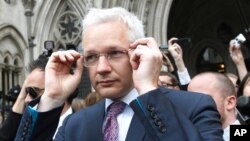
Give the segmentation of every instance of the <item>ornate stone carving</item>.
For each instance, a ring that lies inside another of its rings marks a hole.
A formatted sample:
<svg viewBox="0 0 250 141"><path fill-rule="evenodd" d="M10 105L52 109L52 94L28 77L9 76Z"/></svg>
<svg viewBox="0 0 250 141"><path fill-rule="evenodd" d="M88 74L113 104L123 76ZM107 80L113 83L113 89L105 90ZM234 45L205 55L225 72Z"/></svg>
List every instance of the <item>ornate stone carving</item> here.
<svg viewBox="0 0 250 141"><path fill-rule="evenodd" d="M82 30L81 21L81 17L73 11L68 7L67 7L65 11L59 16L58 21L56 25L55 34L56 38L62 42L63 43L75 43L76 40L80 38Z"/></svg>

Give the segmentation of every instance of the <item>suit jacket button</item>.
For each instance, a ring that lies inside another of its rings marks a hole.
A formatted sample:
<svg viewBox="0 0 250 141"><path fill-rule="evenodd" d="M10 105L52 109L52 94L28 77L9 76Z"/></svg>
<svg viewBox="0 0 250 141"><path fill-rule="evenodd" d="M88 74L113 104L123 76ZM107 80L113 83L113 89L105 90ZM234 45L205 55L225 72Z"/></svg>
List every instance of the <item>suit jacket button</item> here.
<svg viewBox="0 0 250 141"><path fill-rule="evenodd" d="M165 126L160 126L159 129L161 133L165 133L166 131L167 130Z"/></svg>
<svg viewBox="0 0 250 141"><path fill-rule="evenodd" d="M155 125L159 126L158 127L163 125L161 119L157 118L154 120Z"/></svg>
<svg viewBox="0 0 250 141"><path fill-rule="evenodd" d="M27 131L28 129L28 127L26 126L24 126L24 131Z"/></svg>
<svg viewBox="0 0 250 141"><path fill-rule="evenodd" d="M26 121L24 126L28 127L27 126L30 124L28 123L30 122Z"/></svg>
<svg viewBox="0 0 250 141"><path fill-rule="evenodd" d="M152 112L156 110L155 109L152 105L148 104L147 107L148 111Z"/></svg>
<svg viewBox="0 0 250 141"><path fill-rule="evenodd" d="M151 112L150 114L151 118L156 119L158 118L157 114L155 112Z"/></svg>

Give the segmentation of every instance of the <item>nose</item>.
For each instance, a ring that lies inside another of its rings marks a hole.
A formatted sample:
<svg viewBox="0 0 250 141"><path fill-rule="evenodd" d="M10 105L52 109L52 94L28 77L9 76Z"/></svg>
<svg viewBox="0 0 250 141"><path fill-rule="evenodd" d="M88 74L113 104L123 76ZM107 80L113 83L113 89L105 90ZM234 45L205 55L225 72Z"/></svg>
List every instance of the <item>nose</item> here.
<svg viewBox="0 0 250 141"><path fill-rule="evenodd" d="M101 55L103 56L100 56L98 61L97 68L96 68L98 73L106 73L111 71L112 69L110 64L109 61L105 55Z"/></svg>
<svg viewBox="0 0 250 141"><path fill-rule="evenodd" d="M27 104L31 101L33 100L29 94L27 94L27 96L25 98L25 104Z"/></svg>

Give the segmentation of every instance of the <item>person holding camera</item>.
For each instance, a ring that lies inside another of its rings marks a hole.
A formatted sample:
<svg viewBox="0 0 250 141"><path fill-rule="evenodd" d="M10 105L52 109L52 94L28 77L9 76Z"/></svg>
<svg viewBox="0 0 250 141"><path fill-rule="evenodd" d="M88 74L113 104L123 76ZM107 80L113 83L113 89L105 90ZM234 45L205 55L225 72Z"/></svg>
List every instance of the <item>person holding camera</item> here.
<svg viewBox="0 0 250 141"><path fill-rule="evenodd" d="M168 51L173 59L174 61L174 63L177 69L178 70L174 71L173 66L170 70L169 68L169 72L176 76L177 74L178 78L177 83L174 83L172 82L176 79L172 77L171 78L170 74L166 75L168 74L162 71L160 74L159 79L159 80L165 83L173 84L177 84L174 87L174 88L183 90L187 90L187 87L189 83L191 80L190 76L186 67L183 60L183 51L181 47L178 43L178 38L172 37L168 42ZM170 61L170 59L165 55L165 56L163 57L168 58L164 60ZM169 63L173 64L170 62L169 62ZM169 81L170 80L171 80L173 81Z"/></svg>
<svg viewBox="0 0 250 141"><path fill-rule="evenodd" d="M238 43L237 43L236 39L234 39L230 41L229 46L229 53L231 58L236 66L238 73L240 81L242 81L245 76L247 73L247 69L245 63L243 54L241 48L242 50L242 44Z"/></svg>

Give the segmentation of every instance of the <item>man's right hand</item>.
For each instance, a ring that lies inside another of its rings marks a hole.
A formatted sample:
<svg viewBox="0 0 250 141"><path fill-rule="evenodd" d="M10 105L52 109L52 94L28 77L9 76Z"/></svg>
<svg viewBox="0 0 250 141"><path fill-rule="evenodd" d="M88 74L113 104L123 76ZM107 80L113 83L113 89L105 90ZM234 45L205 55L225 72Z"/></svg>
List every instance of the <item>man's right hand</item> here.
<svg viewBox="0 0 250 141"><path fill-rule="evenodd" d="M77 87L81 80L82 73L83 69L83 58L80 53L77 52L73 50L69 50L67 51L59 51L52 54L46 66L45 73L45 91L41 98L41 100L38 107L38 111L42 112L50 110L59 106L63 104L69 96ZM76 63L76 67L73 74L70 71L73 63Z"/></svg>

